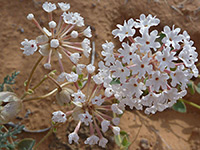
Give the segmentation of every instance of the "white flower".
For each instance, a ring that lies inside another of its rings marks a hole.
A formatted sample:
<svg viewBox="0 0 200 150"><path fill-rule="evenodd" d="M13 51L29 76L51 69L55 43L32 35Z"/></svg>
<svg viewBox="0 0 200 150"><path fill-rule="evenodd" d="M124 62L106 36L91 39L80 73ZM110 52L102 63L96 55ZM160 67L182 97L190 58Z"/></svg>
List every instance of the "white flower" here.
<svg viewBox="0 0 200 150"><path fill-rule="evenodd" d="M78 36L78 32L73 30L70 35L71 35L72 38L77 38Z"/></svg>
<svg viewBox="0 0 200 150"><path fill-rule="evenodd" d="M105 96L108 97L112 96L114 92L112 88L113 87L107 87L105 90Z"/></svg>
<svg viewBox="0 0 200 150"><path fill-rule="evenodd" d="M85 26L84 25L84 18L80 16L80 14L76 12L74 13L74 17L76 21L76 25L79 27Z"/></svg>
<svg viewBox="0 0 200 150"><path fill-rule="evenodd" d="M99 140L99 138L97 136L93 135L89 137L88 137L84 143L86 144L93 145L97 144Z"/></svg>
<svg viewBox="0 0 200 150"><path fill-rule="evenodd" d="M49 63L45 63L44 66L45 69L51 70L51 64Z"/></svg>
<svg viewBox="0 0 200 150"><path fill-rule="evenodd" d="M115 135L119 135L120 133L120 128L116 126L114 126L113 125L112 130Z"/></svg>
<svg viewBox="0 0 200 150"><path fill-rule="evenodd" d="M108 128L110 125L110 121L104 120L101 122L101 127L103 132L105 133L108 129Z"/></svg>
<svg viewBox="0 0 200 150"><path fill-rule="evenodd" d="M129 94L126 98L121 101L120 102L119 106L122 102L123 103L129 106L131 110L132 109L133 109L134 106L137 110L142 110L143 108L141 103L141 99L139 98L133 98L133 96L129 96Z"/></svg>
<svg viewBox="0 0 200 150"><path fill-rule="evenodd" d="M82 41L82 48L85 50L83 52L86 57L88 58L91 51L90 42L90 40L86 38Z"/></svg>
<svg viewBox="0 0 200 150"><path fill-rule="evenodd" d="M146 28L147 29L148 29L152 26L157 26L160 22L160 20L154 16L153 18L151 14L149 14L146 18L144 14L141 14L140 17L140 19L137 19L135 20L139 22L136 22L135 27L136 28L141 28L142 30Z"/></svg>
<svg viewBox="0 0 200 150"><path fill-rule="evenodd" d="M99 146L103 147L104 149L105 147L108 142L108 140L106 138L102 137L99 141Z"/></svg>
<svg viewBox="0 0 200 150"><path fill-rule="evenodd" d="M167 46L173 45L171 46L175 49L180 49L180 46L179 42L181 42L183 37L182 35L178 35L178 33L179 33L181 29L179 28L174 29L175 26L173 24L172 30L167 26L164 27L164 31L162 32L166 35L165 36L162 40L163 43Z"/></svg>
<svg viewBox="0 0 200 150"><path fill-rule="evenodd" d="M159 94L157 94L153 92L149 92L149 94L145 96L142 97L141 102L144 106L150 106L157 101L159 101L159 100L161 97L161 93Z"/></svg>
<svg viewBox="0 0 200 150"><path fill-rule="evenodd" d="M77 64L76 69L76 73L79 74L77 75L82 74L83 67L84 69L86 65L82 64Z"/></svg>
<svg viewBox="0 0 200 150"><path fill-rule="evenodd" d="M177 92L179 91L175 88L171 88L170 90L166 90L162 92L163 96L163 98L167 100L167 101L170 100L168 103L169 108L170 107L174 104L175 104L177 100L181 98L187 94L187 92L188 91L184 90L180 92Z"/></svg>
<svg viewBox="0 0 200 150"><path fill-rule="evenodd" d="M192 71L195 78L196 77L197 78L199 74L199 71L195 64L191 66Z"/></svg>
<svg viewBox="0 0 200 150"><path fill-rule="evenodd" d="M172 80L171 85L174 87L178 84L182 83L181 84L181 89L184 90L185 88L186 86L187 88L187 82L188 84L189 80L192 76L189 70L184 70L185 68L182 64L180 67L179 65L175 71L170 73L170 74L172 78Z"/></svg>
<svg viewBox="0 0 200 150"><path fill-rule="evenodd" d="M157 47L158 48L160 47L160 43L155 41L158 36L157 37L158 32L159 31L155 30L150 33L150 36L147 29L144 30L140 30L141 35L142 33L142 39L141 37L137 37L136 36L135 41L140 44L140 51L143 52L149 52L151 47L152 48L154 49L155 52Z"/></svg>
<svg viewBox="0 0 200 150"><path fill-rule="evenodd" d="M120 82L123 83L126 81L126 77L130 75L130 70L128 68L124 67L123 67L122 63L118 60L116 60L115 65L111 66L110 68L113 72L112 77L116 78L120 78Z"/></svg>
<svg viewBox="0 0 200 150"><path fill-rule="evenodd" d="M29 42L26 38L22 43L21 41L21 45L25 47L21 48L23 50L24 50L23 54L28 55L26 56L33 55L36 50L37 52L37 47L38 49L37 44L35 40L30 40Z"/></svg>
<svg viewBox="0 0 200 150"><path fill-rule="evenodd" d="M102 95L98 95L100 96L95 96L92 100L92 104L97 104L95 105L101 106L104 101L104 99L102 99Z"/></svg>
<svg viewBox="0 0 200 150"><path fill-rule="evenodd" d="M73 72L71 72L71 74L66 73L65 75L67 80L70 82L76 82L78 79L78 74L77 74Z"/></svg>
<svg viewBox="0 0 200 150"><path fill-rule="evenodd" d="M65 11L64 12L70 9L70 4L61 2L62 3L58 3L59 7L63 10L61 11Z"/></svg>
<svg viewBox="0 0 200 150"><path fill-rule="evenodd" d="M29 20L32 20L34 17L35 16L31 13L27 15L27 19Z"/></svg>
<svg viewBox="0 0 200 150"><path fill-rule="evenodd" d="M84 122L86 126L88 126L90 122L94 121L92 120L92 116L88 113L88 111L85 112L87 113L81 114L78 115L81 122Z"/></svg>
<svg viewBox="0 0 200 150"><path fill-rule="evenodd" d="M122 45L123 49L121 48L117 51L120 53L119 58L121 55L122 59L122 62L125 63L129 64L131 60L133 60L135 53L134 55L135 50L137 50L136 44L132 43L132 44L130 47L128 43L123 42Z"/></svg>
<svg viewBox="0 0 200 150"><path fill-rule="evenodd" d="M72 144L72 141L76 142L78 144L79 137L77 133L73 132L68 135L69 144Z"/></svg>
<svg viewBox="0 0 200 150"><path fill-rule="evenodd" d="M123 114L123 112L120 108L119 110L118 104L112 104L111 108L113 112L120 115L121 114Z"/></svg>
<svg viewBox="0 0 200 150"><path fill-rule="evenodd" d="M132 96L132 95L137 97L138 98L142 95L143 91L141 91L146 89L146 86L141 82L138 83L137 78L132 78L127 82L126 82L122 85L126 90L126 94Z"/></svg>
<svg viewBox="0 0 200 150"><path fill-rule="evenodd" d="M92 74L95 70L95 66L94 66L91 64L90 64L86 66L86 68L89 74Z"/></svg>
<svg viewBox="0 0 200 150"><path fill-rule="evenodd" d="M133 67L130 67L130 68L132 71L132 75L134 75L138 74L138 78L141 79L139 78L145 77L145 75L146 73L151 74L153 73L153 69L152 65L149 64L150 60L150 58L148 58L148 54L147 54L140 59L140 56L136 54L133 59L133 63L134 63Z"/></svg>
<svg viewBox="0 0 200 150"><path fill-rule="evenodd" d="M63 82L65 80L66 76L67 73L65 72L63 72L58 76L57 81L59 82Z"/></svg>
<svg viewBox="0 0 200 150"><path fill-rule="evenodd" d="M125 37L133 36L135 33L135 29L133 29L133 27L135 23L133 19L129 19L127 24L125 20L124 23L124 25L123 26L119 24L116 26L120 29L116 29L112 31L112 34L115 35L115 38L118 36L121 43L123 41Z"/></svg>
<svg viewBox="0 0 200 150"><path fill-rule="evenodd" d="M68 24L72 24L75 25L75 24L80 27L84 26L84 21L83 17L81 17L79 13L75 12L76 13L68 12L69 13L64 12L62 16L63 16L63 18L64 22Z"/></svg>
<svg viewBox="0 0 200 150"><path fill-rule="evenodd" d="M66 117L65 113L64 113L61 111L57 111L52 113L53 114L52 121L56 123L63 123L67 120Z"/></svg>
<svg viewBox="0 0 200 150"><path fill-rule="evenodd" d="M54 21L50 21L49 23L49 27L53 29L54 28L56 27L56 22Z"/></svg>
<svg viewBox="0 0 200 150"><path fill-rule="evenodd" d="M57 48L59 45L59 40L55 39L52 39L50 42L50 46L53 48Z"/></svg>
<svg viewBox="0 0 200 150"><path fill-rule="evenodd" d="M79 60L81 57L79 53L75 53L71 54L69 58L70 58L71 61L75 64L77 64Z"/></svg>
<svg viewBox="0 0 200 150"><path fill-rule="evenodd" d="M83 102L81 103L85 102L85 96L82 92L81 90L77 90L79 91L77 93L73 93L72 96L74 97L74 101L77 102Z"/></svg>
<svg viewBox="0 0 200 150"><path fill-rule="evenodd" d="M156 54L156 57L160 64L159 67L161 71L164 71L165 68L173 68L175 67L175 63L171 61L176 60L178 59L173 55L177 54L175 52L171 52L170 53L171 49L170 47L165 47L167 48L164 48L162 52L158 51Z"/></svg>
<svg viewBox="0 0 200 150"><path fill-rule="evenodd" d="M160 73L160 71L157 71L153 73L152 78L151 78L146 81L146 85L149 86L151 86L152 90L154 91L154 90L158 92L161 86L163 90L166 89L167 89L167 79L169 79L169 76L165 73Z"/></svg>
<svg viewBox="0 0 200 150"><path fill-rule="evenodd" d="M49 13L55 10L56 9L56 5L51 3L52 2L45 2L42 6L44 10L45 11Z"/></svg>
<svg viewBox="0 0 200 150"><path fill-rule="evenodd" d="M194 50L196 50L196 48L189 45L185 45L183 48L183 50L179 53L178 58L182 60L184 63L186 67L190 67L194 65L194 63L198 61L198 53Z"/></svg>
<svg viewBox="0 0 200 150"><path fill-rule="evenodd" d="M86 37L91 38L92 37L91 30L90 26L88 26L83 32L83 33Z"/></svg>
<svg viewBox="0 0 200 150"><path fill-rule="evenodd" d="M114 125L118 125L120 122L120 118L116 117L112 119L112 121Z"/></svg>
<svg viewBox="0 0 200 150"><path fill-rule="evenodd" d="M103 44L102 43L102 47L104 50L100 53L104 56L105 56L104 60L106 65L109 66L111 65L109 64L114 64L115 60L113 52L114 44L111 42L107 42Z"/></svg>

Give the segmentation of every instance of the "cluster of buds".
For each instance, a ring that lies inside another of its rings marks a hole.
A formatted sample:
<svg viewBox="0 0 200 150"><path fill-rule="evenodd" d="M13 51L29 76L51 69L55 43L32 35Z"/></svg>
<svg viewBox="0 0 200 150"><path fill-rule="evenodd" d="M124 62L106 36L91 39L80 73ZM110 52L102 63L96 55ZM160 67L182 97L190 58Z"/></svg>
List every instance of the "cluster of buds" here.
<svg viewBox="0 0 200 150"><path fill-rule="evenodd" d="M64 71L63 65L61 60L62 58L62 54L66 55L66 57L70 59L73 64L76 65L81 57L79 53L83 53L86 57L89 57L91 49L90 45L90 41L88 38L93 37L92 36L90 26L89 26L84 30L82 32L78 33L79 32L73 29L76 27L81 27L85 26L83 17L81 17L79 13L67 12L70 8L70 5L66 3L58 3L58 5L61 9L63 11L62 15L61 15L58 23L56 23L53 19L53 17L52 12L57 9L56 4L45 2L42 6L45 12L47 12L49 17L48 16L49 20L48 26L49 24L49 30L43 26L43 29L35 18L33 14L28 14L27 19L32 21L39 29L39 30L44 34L39 36L34 40L29 40L25 39L21 44L23 46L22 50L24 50L23 54L27 55L31 55L35 53L33 52L39 51L40 54L47 57L47 62L43 65L47 69L51 69L51 56L54 55L56 56L59 62L61 70L61 72L65 72ZM75 39L79 37L84 37L82 36L88 37L84 38L82 42L76 42Z"/></svg>
<svg viewBox="0 0 200 150"><path fill-rule="evenodd" d="M112 34L119 38L122 43L122 48L118 49L116 53L114 50L114 45L112 42L108 42L102 45L103 48L102 55L106 57L104 58L105 66L103 62L99 63L100 67L100 71L97 75L97 79L103 79L104 87L110 92L110 96L113 95L120 101L118 107L123 110L127 104L131 108L135 107L137 110L142 110L145 105L145 113L148 114L152 113L153 114L157 111L162 111L176 103L177 100L187 94L186 88L189 81L193 76L198 77L198 70L195 64L198 60L197 58L198 54L195 47L192 46L194 42L190 40L190 37L186 31L180 34L180 28L178 28L165 26L163 31L159 35L157 30L150 31L150 26L156 26L160 23L159 19L150 15L146 16L142 14L139 19L134 20L129 18L128 22L124 21L124 25L117 25L118 29L113 30ZM119 84L109 84L113 77ZM141 36L134 37L137 30L138 29ZM122 42L126 37L128 42Z"/></svg>
<svg viewBox="0 0 200 150"><path fill-rule="evenodd" d="M68 136L70 145L73 141L78 143L79 137L78 132L82 123L89 127L90 133L90 137L87 138L84 143L91 145L98 144L102 147L105 147L108 141L103 135L110 127L115 135L118 135L121 129L115 125L118 125L120 120L117 116L123 113L117 106L114 100L115 98L114 96L110 96L104 91L103 84L96 83L95 79L95 75L91 75L95 72L95 68L92 64L86 65L82 64L78 64L75 72L71 72L70 74L66 73L66 79L70 82L74 83L77 89L77 91L70 94L70 90L65 88L58 92L56 96L57 102L61 103L65 100L65 103L70 103L74 105L74 109L64 113L65 112L58 111L53 113L52 121L55 123L63 123L67 120L73 120L77 121L77 125L74 131ZM87 83L84 87L87 89L85 93L83 92L84 90L78 86L78 83L81 83L84 77L82 73L83 69L87 69L88 77ZM71 102L69 100L69 95L72 97ZM94 134L96 130L96 135ZM93 89L90 91L89 89ZM81 70L80 68L81 65Z"/></svg>

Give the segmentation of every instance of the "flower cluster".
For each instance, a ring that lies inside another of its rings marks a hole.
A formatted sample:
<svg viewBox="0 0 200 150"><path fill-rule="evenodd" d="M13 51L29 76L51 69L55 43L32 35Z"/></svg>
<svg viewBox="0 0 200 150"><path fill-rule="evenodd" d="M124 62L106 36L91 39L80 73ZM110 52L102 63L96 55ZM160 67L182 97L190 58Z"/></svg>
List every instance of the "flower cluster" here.
<svg viewBox="0 0 200 150"><path fill-rule="evenodd" d="M81 57L79 53L83 53L88 58L91 50L90 44L90 40L88 38L92 37L90 26L89 26L84 30L82 32L78 33L79 32L73 29L76 27L83 27L84 25L84 21L83 17L81 17L79 13L67 12L70 8L70 5L66 3L58 3L58 5L64 13L60 16L59 22L57 24L53 19L53 17L52 12L57 9L56 5L49 2L45 2L42 6L45 12L47 12L49 17L49 29L48 29L44 27L42 28L35 18L33 14L29 14L26 19L33 21L43 34L43 35L38 36L35 40L30 40L26 39L20 44L23 46L22 50L24 50L23 54L27 55L31 55L35 53L33 52L39 51L39 53L43 56L47 56L47 62L43 65L47 69L51 69L51 56L54 55L56 56L59 62L61 70L61 72L64 72L62 61L61 62L62 56L61 52L62 53L68 57L74 65L76 65ZM84 38L82 42L75 42L74 38L75 39L79 37L83 37L84 36L87 38Z"/></svg>
<svg viewBox="0 0 200 150"><path fill-rule="evenodd" d="M59 61L61 73L55 81L54 76L50 73L37 85L33 89L29 89L31 80L34 70L41 60L39 60L33 68L25 87L26 91L20 100L12 93L2 93L3 100L0 99L0 105L9 102L0 112L0 120L4 120L0 124L9 121L14 115L12 110L11 115L7 115L9 110L15 106L18 113L21 107L21 103L28 94L43 83L47 78L52 80L58 87L58 88L45 95L40 97L36 97L36 99L47 97L57 91L56 98L56 103L62 106L71 102L73 108L66 112L58 111L52 113L53 127L73 119L77 124L73 132L68 135L68 140L71 145L73 142L78 143L79 137L78 133L81 125L89 126L90 135L83 143L91 145L97 144L104 148L108 141L105 137L105 133L110 128L116 136L120 134L120 129L118 126L120 120L120 116L125 109L125 106L134 107L138 110L145 109L146 114L154 113L161 111L174 105L176 101L186 95L187 84L192 77L197 77L199 72L195 64L198 60L198 54L193 42L187 32L180 33L180 28L165 26L163 31L151 30L151 26L156 26L160 23L159 19L150 15L146 16L142 14L139 19L124 21L123 25L117 25L118 28L112 31L113 36L118 37L122 47L117 50L112 42L107 42L102 45L103 50L101 53L104 57L104 61L98 62L98 70L96 74L94 64L79 64L80 54L81 52L88 58L91 50L89 38L92 36L90 27L88 27L80 33L73 28L78 27L84 27L84 20L78 12L73 13L68 11L70 9L70 5L66 3L58 3L58 5L63 12L57 24L53 19L52 11L57 9L56 5L46 1L42 6L49 16L49 29L40 26L33 14L28 14L27 19L33 21L43 34L39 36L34 40L25 39L21 44L24 55L33 55L37 50L42 56L47 56L47 63L43 64L46 69L51 69L51 56L55 55ZM65 72L62 62L62 54L66 55L75 66L71 73ZM75 91L64 86L72 83L76 89ZM75 42L75 38L86 36L82 42ZM67 82L60 85L59 81L63 82L66 78ZM15 101L8 101L11 97ZM137 32L140 36L134 36ZM33 100L29 98L26 100Z"/></svg>
<svg viewBox="0 0 200 150"><path fill-rule="evenodd" d="M91 145L98 144L102 147L105 147L108 141L103 135L109 128L112 130L115 135L119 135L120 129L117 125L118 125L120 120L117 116L123 113L118 107L118 106L114 101L115 97L108 94L107 95L107 91L104 91L103 84L96 83L94 74L95 68L92 64L86 65L88 66L82 64L78 64L75 72L65 73L65 76L68 82L73 82L78 91L72 93L68 91L65 87L57 93L56 97L58 104L65 104L70 102L68 96L71 95L72 99L71 98L71 102L74 106L74 109L64 113L59 111L53 113L52 121L56 123L64 123L67 119L71 118L76 121L77 121L77 125L74 131L68 135L69 143L72 144L72 142L78 143L79 138L78 134L81 124L89 126L90 133L90 137L87 138L84 143ZM83 69L87 69L88 77L87 83L84 87L88 90L84 93L82 88L77 84L83 80L83 75L82 73ZM91 88L92 84L94 86ZM98 134L95 134L95 130L96 132ZM81 70L80 68L81 65Z"/></svg>
<svg viewBox="0 0 200 150"><path fill-rule="evenodd" d="M194 42L190 40L190 37L186 31L180 34L180 28L178 28L165 26L163 31L159 34L157 30L150 31L150 27L158 25L160 21L159 19L150 15L146 16L142 14L139 19L134 20L129 18L128 22L124 21L124 25L117 25L118 29L113 30L112 34L119 38L122 43L122 48L118 49L117 52L114 52L114 45L112 42L108 42L102 45L103 49L102 54L104 57L105 65L103 62L99 62L99 72L95 77L95 81L98 82L103 83L108 95L110 96L114 95L120 102L118 107L123 110L127 104L131 108L135 107L137 110L142 110L145 105L145 113L148 114L152 113L153 114L157 111L162 111L167 108L172 106L180 98L186 95L187 84L192 77L198 77L198 70L195 64L198 60L197 58L198 54L195 47L193 45ZM141 36L134 37L134 36L138 29ZM118 81L118 84L111 84L112 79L115 79L115 83ZM127 37L127 42L122 42Z"/></svg>

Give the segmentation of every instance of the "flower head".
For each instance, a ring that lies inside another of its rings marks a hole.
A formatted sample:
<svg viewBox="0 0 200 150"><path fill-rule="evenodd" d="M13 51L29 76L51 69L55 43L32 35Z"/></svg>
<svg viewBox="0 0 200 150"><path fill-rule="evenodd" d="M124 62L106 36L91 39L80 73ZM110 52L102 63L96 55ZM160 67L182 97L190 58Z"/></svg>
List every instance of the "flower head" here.
<svg viewBox="0 0 200 150"><path fill-rule="evenodd" d="M66 117L65 113L64 113L61 111L57 111L52 113L53 117L52 116L52 121L56 123L63 123L67 120Z"/></svg>

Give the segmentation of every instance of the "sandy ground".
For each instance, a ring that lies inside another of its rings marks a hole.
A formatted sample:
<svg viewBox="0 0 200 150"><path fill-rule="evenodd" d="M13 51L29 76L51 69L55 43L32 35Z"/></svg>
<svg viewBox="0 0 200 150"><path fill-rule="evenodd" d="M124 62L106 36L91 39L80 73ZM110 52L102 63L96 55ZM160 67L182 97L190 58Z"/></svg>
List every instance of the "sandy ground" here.
<svg viewBox="0 0 200 150"><path fill-rule="evenodd" d="M162 21L157 29L161 31L165 25L180 27L182 30L186 30L191 35L191 39L195 41L195 45L199 51L200 44L199 40L200 34L200 0L161 0L157 2L153 0L71 0L67 0L71 5L71 11L78 11L85 19L85 24L93 27L93 36L92 40L96 43L97 60L100 59L101 44L106 40L114 42L119 47L118 40L113 38L111 31L116 28L117 23L122 24L125 19L133 18L137 19L141 13L155 15ZM131 145L129 150L196 150L200 149L200 110L188 106L188 112L185 114L180 114L170 109L152 116L147 116L140 112L134 110L126 112L121 119L120 125L123 130L127 131L130 136ZM39 30L30 22L26 19L27 13L33 13L43 26L47 26L47 14L41 8L41 4L45 1L35 0L0 0L0 76L1 82L5 75L10 74L16 70L21 72L17 79L16 85L14 85L14 89L18 95L22 95L24 90L23 84L30 72L31 68L39 56L39 53L25 58L20 49L20 42L26 38L31 39L41 34ZM19 116L23 117L29 109L31 113L28 118L22 120L16 120L26 125L29 130L36 130L46 128L50 126L51 113L56 110L61 109L65 110L65 108L61 108L54 103L55 96L40 101L28 102L24 104L24 108ZM44 150L54 150L77 149L99 149L98 147L86 147L82 144L70 146L67 142L66 133L73 129L73 122L68 127L64 126L58 130L58 133L51 136L41 145L39 149ZM39 141L46 133L24 133L19 137L31 137ZM40 65L33 78L33 83L38 81L37 78L41 77L48 72ZM43 89L36 90L38 95L46 93L54 87L48 86L51 84L45 81ZM196 103L200 104L199 95L192 96L188 94L185 99L191 100ZM119 149L114 143L112 137L106 149ZM82 137L85 137L88 133L83 128ZM72 69L70 65L65 65L66 70ZM58 66L57 62L53 60L53 67ZM58 18L59 13L53 15ZM65 59L64 63L69 62ZM50 2L58 2L56 0ZM84 59L83 61L88 61Z"/></svg>

